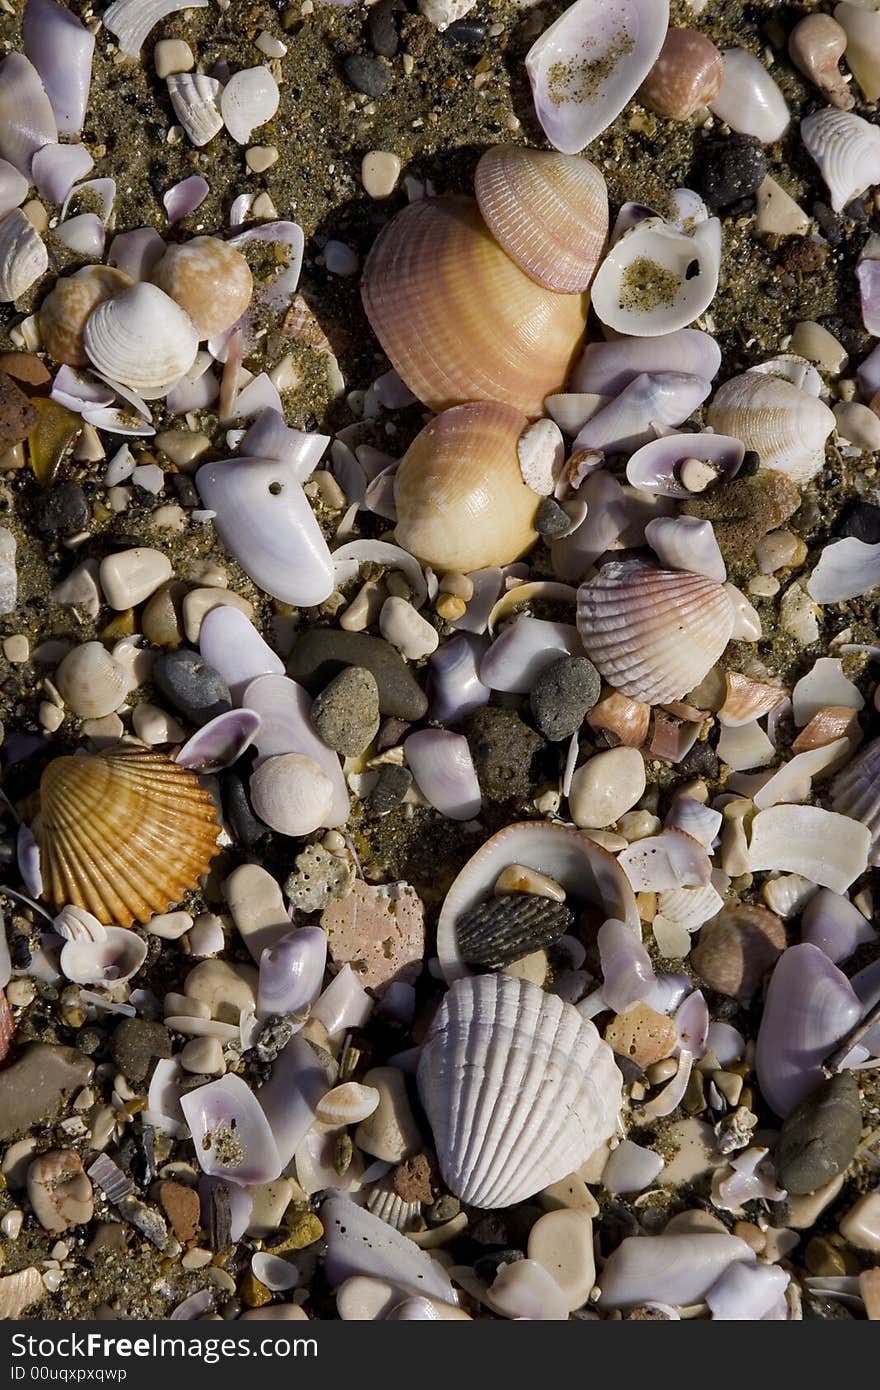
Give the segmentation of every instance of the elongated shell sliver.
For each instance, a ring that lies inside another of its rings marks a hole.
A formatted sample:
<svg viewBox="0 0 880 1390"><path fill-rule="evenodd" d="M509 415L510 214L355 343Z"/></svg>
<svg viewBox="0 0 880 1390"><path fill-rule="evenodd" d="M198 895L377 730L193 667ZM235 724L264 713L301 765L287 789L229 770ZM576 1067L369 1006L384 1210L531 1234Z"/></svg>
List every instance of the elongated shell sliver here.
<svg viewBox="0 0 880 1390"><path fill-rule="evenodd" d="M443 1178L451 1192L469 1204L482 1207L505 1207L523 1200L579 1167L615 1130L621 1101L621 1080L611 1049L600 1038L594 1026L572 1007L527 982L503 975L485 975L457 981L445 997L431 1027L419 1060L418 1089L431 1126Z"/></svg>

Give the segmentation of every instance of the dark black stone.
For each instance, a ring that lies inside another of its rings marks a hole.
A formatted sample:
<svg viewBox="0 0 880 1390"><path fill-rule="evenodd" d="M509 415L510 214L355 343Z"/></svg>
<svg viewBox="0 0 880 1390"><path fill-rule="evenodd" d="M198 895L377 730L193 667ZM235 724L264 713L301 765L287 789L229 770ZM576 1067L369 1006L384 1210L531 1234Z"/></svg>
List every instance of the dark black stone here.
<svg viewBox="0 0 880 1390"><path fill-rule="evenodd" d="M249 851L257 849L272 832L256 817L251 808L243 780L234 773L226 773L221 781L224 815L237 845Z"/></svg>
<svg viewBox="0 0 880 1390"><path fill-rule="evenodd" d="M136 1018L126 1018L117 1025L110 1040L110 1052L116 1064L130 1082L138 1083L146 1079L154 1060L171 1058L172 1047L170 1034L163 1024Z"/></svg>
<svg viewBox="0 0 880 1390"><path fill-rule="evenodd" d="M402 0L379 0L368 10L367 31L370 45L374 53L383 58L393 58L399 49L399 38L394 16L398 13L405 12L406 7Z"/></svg>
<svg viewBox="0 0 880 1390"><path fill-rule="evenodd" d="M754 193L767 175L767 159L764 149L758 140L751 136L734 135L725 139L709 141L703 149L701 165L697 175L697 188L710 208L714 210L728 209Z"/></svg>
<svg viewBox="0 0 880 1390"><path fill-rule="evenodd" d="M378 98L386 91L390 78L390 70L380 59L358 54L346 58L343 66L347 80L358 91L372 98Z"/></svg>
<svg viewBox="0 0 880 1390"><path fill-rule="evenodd" d="M471 1239L481 1245L503 1247L507 1244L508 1238L506 1221L500 1213L491 1213L479 1219L472 1228L470 1232Z"/></svg>
<svg viewBox="0 0 880 1390"><path fill-rule="evenodd" d="M789 1113L784 1122L774 1155L775 1168L781 1185L790 1193L797 1195L812 1193L846 1170L853 1157L861 1135L862 1119L858 1084L851 1072L842 1072L824 1081Z"/></svg>
<svg viewBox="0 0 880 1390"><path fill-rule="evenodd" d="M199 727L232 707L229 689L217 671L205 662L199 653L188 649L180 649L160 654L153 667L152 677L155 685L175 709L191 723Z"/></svg>
<svg viewBox="0 0 880 1390"><path fill-rule="evenodd" d="M493 707L485 707L470 714L464 722L464 731L484 797L491 801L503 801L516 797L528 797L535 785L545 780L548 769L545 765L548 746L540 736L525 723L515 711Z"/></svg>
<svg viewBox="0 0 880 1390"><path fill-rule="evenodd" d="M842 537L852 537L869 544L880 542L880 507L866 502L856 501L845 507L838 517L833 529L836 535Z"/></svg>
<svg viewBox="0 0 880 1390"><path fill-rule="evenodd" d="M199 507L200 503L199 495L191 478L184 473L174 473L169 475L180 506L191 509Z"/></svg>
<svg viewBox="0 0 880 1390"><path fill-rule="evenodd" d="M707 741L697 741L677 766L677 770L684 780L697 777L713 780L718 778L720 767L719 759Z"/></svg>
<svg viewBox="0 0 880 1390"><path fill-rule="evenodd" d="M597 703L601 690L601 679L595 667L587 658L563 657L542 671L537 678L530 697L531 708L537 727L546 738L555 742L568 738L578 730L587 712Z"/></svg>
<svg viewBox="0 0 880 1390"><path fill-rule="evenodd" d="M443 35L444 41L450 45L470 48L483 48L487 35L487 25L480 21L468 19L462 19L448 26Z"/></svg>
<svg viewBox="0 0 880 1390"><path fill-rule="evenodd" d="M604 1213L599 1226L599 1235L602 1254L607 1257L627 1238L639 1235L641 1228L635 1215L620 1202L611 1202Z"/></svg>
<svg viewBox="0 0 880 1390"><path fill-rule="evenodd" d="M473 1267L475 1275L487 1285L491 1285L494 1281L501 1265L512 1264L525 1259L524 1253L516 1249L505 1249L481 1256L476 1260Z"/></svg>
<svg viewBox="0 0 880 1390"><path fill-rule="evenodd" d="M91 510L82 487L74 482L64 482L39 496L34 505L34 524L40 533L46 535L71 535L83 530L91 520Z"/></svg>

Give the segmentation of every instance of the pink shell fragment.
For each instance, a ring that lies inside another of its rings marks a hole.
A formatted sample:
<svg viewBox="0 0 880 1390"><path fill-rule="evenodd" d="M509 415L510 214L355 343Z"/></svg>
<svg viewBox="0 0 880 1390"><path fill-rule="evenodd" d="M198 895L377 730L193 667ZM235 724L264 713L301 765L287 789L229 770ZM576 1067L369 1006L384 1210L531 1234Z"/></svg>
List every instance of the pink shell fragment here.
<svg viewBox="0 0 880 1390"><path fill-rule="evenodd" d="M425 944L423 904L412 887L405 884L392 884L375 887L358 879L347 898L331 902L322 914L321 925L327 933L331 958L337 963L349 962L360 967L358 978L365 988L378 989L394 981L413 983L420 973Z"/></svg>

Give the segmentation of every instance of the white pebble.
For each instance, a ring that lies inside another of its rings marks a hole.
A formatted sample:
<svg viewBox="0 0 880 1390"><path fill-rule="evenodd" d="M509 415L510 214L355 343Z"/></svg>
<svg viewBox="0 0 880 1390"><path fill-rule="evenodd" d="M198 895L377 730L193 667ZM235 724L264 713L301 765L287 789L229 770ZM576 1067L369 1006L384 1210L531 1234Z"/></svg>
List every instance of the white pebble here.
<svg viewBox="0 0 880 1390"><path fill-rule="evenodd" d="M179 1055L181 1066L190 1073L219 1076L224 1074L225 1068L222 1045L219 1039L211 1037L197 1037L189 1040L182 1049Z"/></svg>
<svg viewBox="0 0 880 1390"><path fill-rule="evenodd" d="M867 406L854 402L837 404L834 408L838 437L863 450L874 451L880 450L880 416Z"/></svg>
<svg viewBox="0 0 880 1390"><path fill-rule="evenodd" d="M144 701L133 709L132 720L134 732L141 741L151 747L160 746L183 741L186 737L184 729L175 718L155 705Z"/></svg>
<svg viewBox="0 0 880 1390"><path fill-rule="evenodd" d="M586 1301L595 1282L595 1261L593 1249L592 1222L584 1212L573 1208L550 1211L532 1225L528 1240L528 1257L543 1267L559 1287L567 1301L569 1312L581 1307Z"/></svg>
<svg viewBox="0 0 880 1390"><path fill-rule="evenodd" d="M30 645L27 636L23 634L15 634L3 640L3 651L7 660L14 664L20 664L28 661L30 654Z"/></svg>
<svg viewBox="0 0 880 1390"><path fill-rule="evenodd" d="M190 949L194 957L206 957L214 955L223 950L225 941L222 923L213 913L205 912L197 917L189 934Z"/></svg>
<svg viewBox="0 0 880 1390"><path fill-rule="evenodd" d="M598 829L612 825L634 806L644 792L646 784L644 760L637 749L622 746L597 754L576 770L573 776L569 797L570 812L575 823L579 828Z"/></svg>
<svg viewBox="0 0 880 1390"><path fill-rule="evenodd" d="M568 1320L568 1301L557 1283L541 1264L530 1258L501 1266L489 1292L492 1307L502 1315L512 1319L543 1320Z"/></svg>
<svg viewBox="0 0 880 1390"><path fill-rule="evenodd" d="M256 47L266 56L270 58L282 58L288 51L287 46L278 38L264 29L256 39Z"/></svg>
<svg viewBox="0 0 880 1390"><path fill-rule="evenodd" d="M780 604L780 623L783 629L803 647L809 646L819 638L819 630L815 606L803 587L798 583L794 583L785 591Z"/></svg>
<svg viewBox="0 0 880 1390"><path fill-rule="evenodd" d="M154 495L158 494L164 486L164 471L156 464L149 464L136 466L131 475L132 484Z"/></svg>
<svg viewBox="0 0 880 1390"><path fill-rule="evenodd" d="M254 146L247 150L245 158L248 169L257 174L263 174L276 163L279 157L279 150L274 146Z"/></svg>
<svg viewBox="0 0 880 1390"><path fill-rule="evenodd" d="M412 605L404 599L390 596L383 605L379 621L381 634L409 660L418 660L433 653L439 645L439 634L428 621L420 615Z"/></svg>
<svg viewBox="0 0 880 1390"><path fill-rule="evenodd" d="M144 601L172 576L172 566L168 557L158 550L145 547L139 547L106 556L100 566L100 582L108 603L118 611L123 611Z"/></svg>
<svg viewBox="0 0 880 1390"><path fill-rule="evenodd" d="M363 157L361 169L361 180L366 193L374 199L382 199L388 197L394 191L401 172L401 162L396 154L385 151L371 150Z"/></svg>
<svg viewBox="0 0 880 1390"><path fill-rule="evenodd" d="M146 928L148 933L168 940L177 940L192 928L193 919L189 913L181 911L164 914L160 914L152 918Z"/></svg>

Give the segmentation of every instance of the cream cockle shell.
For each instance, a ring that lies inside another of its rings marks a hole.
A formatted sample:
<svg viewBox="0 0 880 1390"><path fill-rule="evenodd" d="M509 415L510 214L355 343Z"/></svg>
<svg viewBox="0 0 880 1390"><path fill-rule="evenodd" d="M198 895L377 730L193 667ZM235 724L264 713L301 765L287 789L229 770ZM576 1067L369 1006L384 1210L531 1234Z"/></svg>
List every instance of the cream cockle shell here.
<svg viewBox="0 0 880 1390"><path fill-rule="evenodd" d="M454 407L437 416L418 434L398 467L394 485L397 514L396 536L400 545L437 570L465 572L511 562L527 551L538 537L533 524L541 499L522 480L516 446L527 423L525 416L507 404L481 402Z"/></svg>
<svg viewBox="0 0 880 1390"><path fill-rule="evenodd" d="M708 576L655 568L637 560L605 564L595 578L581 585L578 594L578 626L585 650L602 675L616 690L636 700L656 705L678 700L696 687L723 653L733 629L735 611L722 584Z"/></svg>
<svg viewBox="0 0 880 1390"><path fill-rule="evenodd" d="M609 216L607 190L603 174L585 158L503 144L485 151L475 171L475 193L483 220L501 247L535 282L563 293L579 293L587 290L607 241Z"/></svg>
<svg viewBox="0 0 880 1390"><path fill-rule="evenodd" d="M185 311L197 329L202 340L215 337L231 329L248 307L253 291L253 280L247 263L242 253L216 237L200 236L182 244L169 246L153 273L153 281Z"/></svg>
<svg viewBox="0 0 880 1390"><path fill-rule="evenodd" d="M405 384L434 412L468 401L500 401L534 417L542 414L544 397L562 388L585 330L586 301L583 295L555 293L530 279L500 247L486 227L473 200L452 196L415 201L396 215L380 233L367 259L362 280L362 296L368 319L382 347Z"/></svg>
<svg viewBox="0 0 880 1390"><path fill-rule="evenodd" d="M86 353L93 366L105 377L123 384L147 399L161 398L193 366L198 350L198 332L185 312L162 289L147 283L138 283L96 306L86 323L83 338Z"/></svg>
<svg viewBox="0 0 880 1390"><path fill-rule="evenodd" d="M39 325L44 347L54 361L77 368L87 367L90 363L83 344L83 333L87 319L97 305L132 285L132 279L122 271L108 266L88 265L69 276L61 277L44 300L39 311Z"/></svg>
<svg viewBox="0 0 880 1390"><path fill-rule="evenodd" d="M707 409L707 424L716 432L739 440L747 450L755 450L763 466L785 473L796 482L806 482L823 467L825 441L835 427L835 417L829 407L808 392L781 378L754 369L731 379L720 387Z"/></svg>

